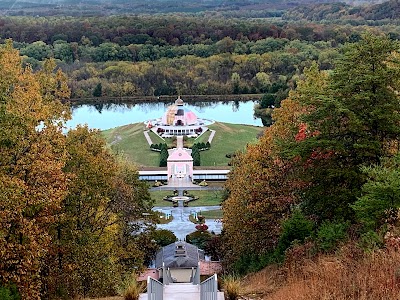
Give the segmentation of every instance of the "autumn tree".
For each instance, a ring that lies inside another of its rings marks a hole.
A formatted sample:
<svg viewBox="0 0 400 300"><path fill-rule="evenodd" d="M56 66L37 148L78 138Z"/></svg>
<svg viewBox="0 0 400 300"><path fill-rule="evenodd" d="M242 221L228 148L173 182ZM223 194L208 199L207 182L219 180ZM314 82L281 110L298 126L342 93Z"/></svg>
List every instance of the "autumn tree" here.
<svg viewBox="0 0 400 300"><path fill-rule="evenodd" d="M294 192L304 184L301 178L295 177L294 167L296 160L284 160L280 157L282 141L293 140L301 123L299 117L304 110L300 104L293 99L297 96L293 94L289 99L282 102L282 107L277 109L274 114L276 122L267 129L257 144L248 145L245 153L240 153L233 159L233 167L226 184L229 197L223 202L224 220L223 244L224 252L224 261L229 269L244 272L248 271L251 263L256 263L274 249L277 245L280 233L280 222L290 215L291 206L299 202Z"/></svg>
<svg viewBox="0 0 400 300"><path fill-rule="evenodd" d="M257 144L249 145L245 153L239 154L235 157L232 170L225 186L230 196L223 202L224 218L224 231L223 235L224 255L224 260L228 268L241 272L253 271L263 266L262 261L266 261L277 246L281 233L281 223L290 217L293 206L300 203L299 191L303 190L309 184L303 177L299 176L299 171L303 169L303 164L297 156L287 156L288 147L293 147L299 139L303 139L301 133L306 126L301 117L307 115L312 107L303 104L304 100L324 93L328 84L327 73L319 72L315 64L311 69L306 69L304 76L299 82L296 90L290 92L289 97L281 103L281 107L275 109L273 115L275 121L273 125L267 128Z"/></svg>
<svg viewBox="0 0 400 300"><path fill-rule="evenodd" d="M50 240L49 227L56 221L56 217L66 193L66 177L63 171L66 162L65 139L62 133L62 129L69 112L58 100L62 97L68 97L69 92L66 88L65 78L61 72L54 73L51 62L47 62L46 69L35 75L29 67L22 69L21 64L21 59L18 52L12 48L11 41L0 47L0 186L0 284L9 284L14 283L18 288L23 299L40 299L42 267L41 261L48 253ZM46 74L46 81L41 75Z"/></svg>
<svg viewBox="0 0 400 300"><path fill-rule="evenodd" d="M62 204L62 214L58 223L54 229L54 254L49 263L51 267L49 279L49 294L56 296L61 290L70 297L83 296L105 295L114 293L115 286L125 272L131 272L135 269L140 269L143 265L145 255L139 247L139 243L136 234L146 232L146 222L136 222L143 217L141 213L148 212L151 208L151 203L146 184L139 181L136 169L128 164L120 165L107 149L103 140L97 131L90 130L86 127L79 127L74 130L70 130L67 135L66 146L69 156L64 169L70 178L68 193Z"/></svg>
<svg viewBox="0 0 400 300"><path fill-rule="evenodd" d="M330 219L347 219L354 220L354 213L350 206L360 196L361 188L366 179L360 168L374 164L379 164L381 158L393 154L393 143L398 144L400 130L399 101L398 94L400 71L397 48L396 44L385 37L366 34L358 43L346 45L342 57L336 64L336 68L329 79L329 84L324 93L317 93L311 89L307 90L308 95L303 93L303 103L313 108L303 119L306 125L303 132L299 132L300 142L291 145L294 155L299 155L307 166L302 175L312 183L303 193L303 207L306 212L313 215L319 220Z"/></svg>

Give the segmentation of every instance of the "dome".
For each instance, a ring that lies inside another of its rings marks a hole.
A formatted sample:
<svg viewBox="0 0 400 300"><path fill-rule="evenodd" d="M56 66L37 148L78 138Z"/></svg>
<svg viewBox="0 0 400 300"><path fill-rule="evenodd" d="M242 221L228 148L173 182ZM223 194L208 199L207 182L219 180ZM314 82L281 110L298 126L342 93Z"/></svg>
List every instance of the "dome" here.
<svg viewBox="0 0 400 300"><path fill-rule="evenodd" d="M179 126L184 126L193 125L197 124L197 115L187 108L183 106L183 100L178 97L178 98L173 105L169 106L166 112L162 118L162 125Z"/></svg>

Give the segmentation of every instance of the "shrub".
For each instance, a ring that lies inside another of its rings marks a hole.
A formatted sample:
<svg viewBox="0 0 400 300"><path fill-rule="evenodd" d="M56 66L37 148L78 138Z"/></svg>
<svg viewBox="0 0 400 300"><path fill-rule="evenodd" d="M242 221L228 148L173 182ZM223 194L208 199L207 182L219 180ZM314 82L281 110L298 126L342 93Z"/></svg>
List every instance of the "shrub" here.
<svg viewBox="0 0 400 300"><path fill-rule="evenodd" d="M208 183L204 180L200 182L199 185L200 186L208 186Z"/></svg>
<svg viewBox="0 0 400 300"><path fill-rule="evenodd" d="M3 286L0 286L0 299L3 300L19 300L21 299L15 285L12 285L7 287Z"/></svg>
<svg viewBox="0 0 400 300"><path fill-rule="evenodd" d="M201 249L204 249L207 243L212 239L212 235L210 232L206 231L196 231L191 233L186 236L186 241L196 246Z"/></svg>
<svg viewBox="0 0 400 300"><path fill-rule="evenodd" d="M208 228L209 227L205 224L199 224L195 226L196 230L202 231L206 231Z"/></svg>
<svg viewBox="0 0 400 300"><path fill-rule="evenodd" d="M326 252L331 251L337 247L339 243L345 239L347 235L347 229L349 225L347 222L324 222L318 230L317 235L317 242L320 249Z"/></svg>
<svg viewBox="0 0 400 300"><path fill-rule="evenodd" d="M157 245L161 247L167 246L168 245L173 243L178 240L177 239L176 235L171 231L166 229L157 229L159 230L155 230L152 234L152 239L154 239Z"/></svg>
<svg viewBox="0 0 400 300"><path fill-rule="evenodd" d="M291 217L282 223L282 232L278 244L278 253L283 254L286 249L289 248L292 243L297 240L301 243L303 243L306 237L311 236L313 229L313 222L305 218L301 211L297 209L293 213Z"/></svg>
<svg viewBox="0 0 400 300"><path fill-rule="evenodd" d="M358 243L361 248L368 252L371 252L382 247L384 245L384 241L382 237L377 233L376 232L371 230L361 235L361 236Z"/></svg>
<svg viewBox="0 0 400 300"><path fill-rule="evenodd" d="M143 282L138 282L134 276L130 276L127 280L124 281L120 293L122 297L123 295L124 300L138 300L141 293L145 292L145 283Z"/></svg>
<svg viewBox="0 0 400 300"><path fill-rule="evenodd" d="M225 296L227 300L237 300L239 297L241 288L241 284L240 279L238 276L234 275L227 275L222 278L222 283L224 291Z"/></svg>

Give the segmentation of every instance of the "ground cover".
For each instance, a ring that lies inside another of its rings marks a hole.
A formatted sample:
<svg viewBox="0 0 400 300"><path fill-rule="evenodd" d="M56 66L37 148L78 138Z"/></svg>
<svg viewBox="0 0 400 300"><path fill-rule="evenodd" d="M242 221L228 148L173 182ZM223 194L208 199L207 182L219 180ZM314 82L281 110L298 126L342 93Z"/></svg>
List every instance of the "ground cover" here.
<svg viewBox="0 0 400 300"><path fill-rule="evenodd" d="M106 130L101 132L102 136L106 139L107 144L110 145L111 150L116 154L125 156L129 160L140 166L159 166L159 152L151 151L143 133L143 123L135 123Z"/></svg>
<svg viewBox="0 0 400 300"><path fill-rule="evenodd" d="M257 136L263 129L259 127L247 125L223 123L218 122L208 127L216 131L210 150L201 151L201 166L227 166L230 160L226 155L237 151L245 149L246 144L256 141ZM159 152L151 151L143 133L144 125L141 123L136 123L102 131L102 134L114 153L126 155L125 156L131 161L141 166L155 167L159 165ZM158 143L162 140L153 133L150 133L153 143ZM206 142L207 132L204 137L200 137L196 142ZM153 141L153 137L158 140Z"/></svg>
<svg viewBox="0 0 400 300"><path fill-rule="evenodd" d="M207 131L197 138L196 138L194 142L197 143L203 143L201 142L207 143L209 138L211 134L211 130L209 130Z"/></svg>
<svg viewBox="0 0 400 300"><path fill-rule="evenodd" d="M220 205L222 200L222 190L198 190L192 191L188 190L189 194L200 198L197 200L189 202L189 207L204 206L209 206ZM173 194L173 191L158 190L156 191L152 190L150 193L151 198L155 201L154 204L155 207L172 207L172 202L167 201L163 200L163 197L168 196Z"/></svg>
<svg viewBox="0 0 400 300"><path fill-rule="evenodd" d="M216 133L211 144L211 148L209 150L201 152L201 166L227 166L230 160L226 155L234 153L239 150L244 150L247 144L255 142L257 139L257 135L264 129L255 126L217 122L209 126L209 128L216 131Z"/></svg>
<svg viewBox="0 0 400 300"><path fill-rule="evenodd" d="M216 209L218 210L213 210L205 211L201 213L205 218L207 224L207 219L222 219L223 215L223 211L220 209Z"/></svg>
<svg viewBox="0 0 400 300"><path fill-rule="evenodd" d="M160 136L153 132L154 131L149 130L148 132L149 136L151 139L153 144L166 143L166 141L160 137Z"/></svg>

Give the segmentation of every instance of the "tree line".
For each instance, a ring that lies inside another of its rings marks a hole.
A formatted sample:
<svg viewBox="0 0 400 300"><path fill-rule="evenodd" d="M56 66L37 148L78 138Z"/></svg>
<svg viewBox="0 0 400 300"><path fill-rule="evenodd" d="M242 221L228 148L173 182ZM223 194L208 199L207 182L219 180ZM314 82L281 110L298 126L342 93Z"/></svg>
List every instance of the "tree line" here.
<svg viewBox="0 0 400 300"><path fill-rule="evenodd" d="M223 235L224 259L228 269L241 273L257 270L270 263L283 261L286 255L312 256L318 253L331 253L347 242L367 251L373 251L385 245L387 236L398 236L398 211L400 204L398 169L400 131L399 122L399 89L400 67L398 59L400 52L397 44L385 36L368 33L359 42L346 45L332 72L323 71L316 62L305 69L295 88L272 114L274 122L256 144L249 145L246 151L235 156L232 163L233 167L227 182L227 199L223 202L224 216L224 231Z"/></svg>
<svg viewBox="0 0 400 300"><path fill-rule="evenodd" d="M44 59L55 58L57 64L68 76L68 84L72 93L71 98L99 97L150 96L182 94L235 94L258 93L278 93L277 100L286 97L288 91L294 87L305 66L309 66L312 61L317 60L322 69L332 69L334 60L338 55L338 49L346 42L357 42L365 28L311 23L306 24L281 22L270 23L262 20L221 19L173 15L169 16L122 16L91 18L4 18L0 20L0 37L5 38L13 37L14 45L24 57L24 64L31 65L34 70L42 67ZM266 107L262 107L258 114L264 116ZM386 27L381 30L394 31Z"/></svg>

